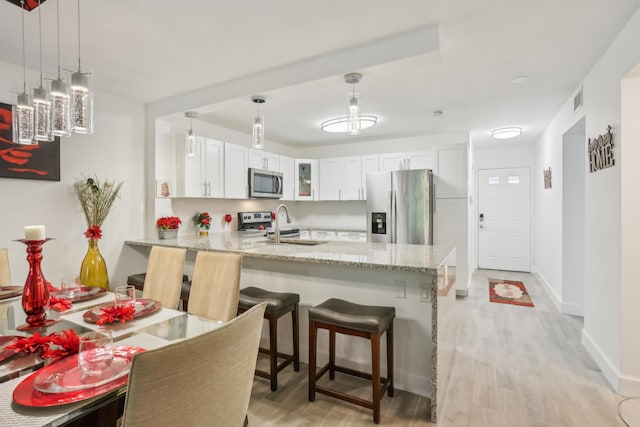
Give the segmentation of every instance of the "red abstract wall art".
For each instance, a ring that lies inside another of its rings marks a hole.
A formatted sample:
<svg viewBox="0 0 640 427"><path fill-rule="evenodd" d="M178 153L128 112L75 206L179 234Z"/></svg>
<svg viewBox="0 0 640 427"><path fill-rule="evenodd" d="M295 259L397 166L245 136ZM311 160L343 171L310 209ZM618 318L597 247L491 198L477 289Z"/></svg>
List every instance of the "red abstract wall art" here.
<svg viewBox="0 0 640 427"><path fill-rule="evenodd" d="M8 178L31 179L60 181L60 138L56 137L53 142L42 142L36 145L25 145L13 143L12 120L12 105L0 103L0 177Z"/></svg>

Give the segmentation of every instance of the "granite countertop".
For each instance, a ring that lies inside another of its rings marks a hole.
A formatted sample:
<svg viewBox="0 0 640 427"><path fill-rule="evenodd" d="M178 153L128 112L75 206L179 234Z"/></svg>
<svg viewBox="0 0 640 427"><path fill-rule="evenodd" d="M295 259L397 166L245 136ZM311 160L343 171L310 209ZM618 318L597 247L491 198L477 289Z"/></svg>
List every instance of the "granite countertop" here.
<svg viewBox="0 0 640 427"><path fill-rule="evenodd" d="M192 251L204 250L228 252L238 252L250 257L355 267L402 271L423 272L436 271L455 248L448 246L411 245L359 242L330 241L318 245L272 244L262 235L249 235L232 231L225 232L210 233L208 237L190 236L180 236L176 239L164 240L155 239L128 241L124 243L131 246L161 246L185 248Z"/></svg>

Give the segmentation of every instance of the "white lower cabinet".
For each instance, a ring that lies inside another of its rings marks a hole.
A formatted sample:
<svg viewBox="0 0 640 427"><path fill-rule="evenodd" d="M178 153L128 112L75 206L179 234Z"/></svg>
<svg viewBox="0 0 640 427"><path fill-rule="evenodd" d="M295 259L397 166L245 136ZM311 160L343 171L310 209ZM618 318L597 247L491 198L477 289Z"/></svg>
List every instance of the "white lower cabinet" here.
<svg viewBox="0 0 640 427"><path fill-rule="evenodd" d="M468 207L466 198L453 198L449 199L434 199L434 220L433 224L434 234L434 245L450 245L456 247L456 256L455 260L456 274L456 290L458 294L466 295L468 291L469 273L468 223L467 218Z"/></svg>
<svg viewBox="0 0 640 427"><path fill-rule="evenodd" d="M337 240L337 235L335 231L317 230L311 230L310 235L312 240Z"/></svg>
<svg viewBox="0 0 640 427"><path fill-rule="evenodd" d="M362 242L367 242L367 233L365 232L346 231L342 231L337 233L337 240L341 241Z"/></svg>

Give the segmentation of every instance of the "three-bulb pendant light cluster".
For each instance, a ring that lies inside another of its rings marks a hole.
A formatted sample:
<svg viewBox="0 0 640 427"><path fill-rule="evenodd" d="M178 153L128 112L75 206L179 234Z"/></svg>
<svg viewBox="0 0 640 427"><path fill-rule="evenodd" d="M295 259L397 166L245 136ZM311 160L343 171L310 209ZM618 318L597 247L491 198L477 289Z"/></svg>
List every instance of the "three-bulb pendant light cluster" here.
<svg viewBox="0 0 640 427"><path fill-rule="evenodd" d="M93 134L93 104L92 73L86 68L81 67L80 54L80 2L77 0L78 22L78 63L65 68L65 76L63 77L60 64L60 33L59 0L56 0L57 14L57 48L58 60L57 71L51 79L49 90L45 87L42 69L42 61L41 6L39 1L40 75L39 81L34 85L32 97L27 92L26 77L24 7L24 0L21 0L22 27L23 83L22 92L18 93L17 103L13 107L13 142L21 144L37 144L41 142L52 142L55 136L70 136L72 132L84 134Z"/></svg>

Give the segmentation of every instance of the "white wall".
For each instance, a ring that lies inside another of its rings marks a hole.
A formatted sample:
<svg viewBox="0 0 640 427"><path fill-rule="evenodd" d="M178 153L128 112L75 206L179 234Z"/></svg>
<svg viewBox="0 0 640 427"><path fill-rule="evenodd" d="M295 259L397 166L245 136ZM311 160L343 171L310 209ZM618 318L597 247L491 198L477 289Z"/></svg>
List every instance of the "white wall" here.
<svg viewBox="0 0 640 427"><path fill-rule="evenodd" d="M621 179L620 170L622 146L636 142L623 140L621 133L621 106L620 81L640 60L640 11L636 11L619 35L588 74L583 82L584 94L584 106L574 115L572 99L568 100L558 112L536 145L536 171L533 178L537 182L542 182L542 169L550 165L554 171L554 180L561 175L562 159L561 155L562 136L581 116L586 116L586 138L594 138L606 132L608 124L613 128L616 166L594 173L587 174L585 184L585 251L584 316L583 343L615 390L619 390L621 370L621 236L620 210L621 198ZM562 295L561 266L558 262L562 234L558 229L562 203L561 191L545 191L537 184L534 188L534 202L535 256L537 271L551 289L558 295Z"/></svg>
<svg viewBox="0 0 640 427"><path fill-rule="evenodd" d="M12 241L24 237L24 225L42 224L46 226L47 235L56 239L44 244L42 268L44 276L54 284L59 283L61 277L79 274L81 263L87 249L87 243L83 234L87 227L80 205L75 195L72 184L84 174L96 174L99 178L124 182L120 198L115 202L111 212L103 225L103 237L99 244L101 252L105 259L112 284L123 284L127 274L131 274L129 261L120 260L124 240L143 237L144 165L144 107L140 104L111 94L96 92L95 97L95 135L75 135L61 140L61 178L60 182L0 178L1 209L0 246L9 248L12 281L17 284L24 283L28 270L24 244ZM22 81L22 69L0 62L0 99L10 104L14 100L10 90Z"/></svg>
<svg viewBox="0 0 640 427"><path fill-rule="evenodd" d="M620 391L626 395L640 395L640 341L637 333L640 322L640 312L637 305L640 300L640 286L638 286L638 256L640 252L640 199L638 191L638 184L640 180L640 146L638 142L640 138L640 99L640 65L634 71L633 75L622 81L622 138L625 143L621 148L621 195L622 199L621 222L621 228L624 232L621 237L621 367Z"/></svg>

